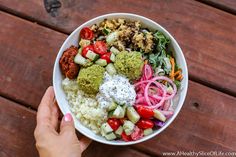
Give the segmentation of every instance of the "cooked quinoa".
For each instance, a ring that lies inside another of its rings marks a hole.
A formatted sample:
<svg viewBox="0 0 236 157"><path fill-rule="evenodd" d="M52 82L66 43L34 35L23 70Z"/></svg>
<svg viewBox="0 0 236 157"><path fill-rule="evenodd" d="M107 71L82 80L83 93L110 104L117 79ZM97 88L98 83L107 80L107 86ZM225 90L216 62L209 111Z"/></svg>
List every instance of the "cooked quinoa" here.
<svg viewBox="0 0 236 157"><path fill-rule="evenodd" d="M101 108L95 98L93 98L89 97L80 90L78 84L76 80L71 80L67 78L65 78L62 82L62 86L66 94L66 97L69 103L71 111L75 114L76 118L85 126L91 129L94 133L99 134L101 125L107 120L107 111Z"/></svg>
<svg viewBox="0 0 236 157"><path fill-rule="evenodd" d="M153 33L148 31L145 29L141 28L141 24L140 21L129 21L119 18L121 19L114 19L110 20L106 19L102 22L101 22L99 26L95 24L96 25L91 26L91 28L95 33L95 35L99 36L103 35L106 36L105 32L104 34L104 29L106 29L110 31L111 32L117 32L118 36L118 39L113 42L109 46L114 46L120 50L121 51L127 50L126 49L126 48L147 53L152 51L154 46L153 37Z"/></svg>

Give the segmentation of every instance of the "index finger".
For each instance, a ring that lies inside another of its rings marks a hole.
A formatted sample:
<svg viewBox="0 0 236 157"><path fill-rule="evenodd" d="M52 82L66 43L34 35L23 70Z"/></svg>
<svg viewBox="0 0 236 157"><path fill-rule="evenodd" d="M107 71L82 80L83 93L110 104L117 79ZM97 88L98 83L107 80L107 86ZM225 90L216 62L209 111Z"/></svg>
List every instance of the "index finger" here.
<svg viewBox="0 0 236 157"><path fill-rule="evenodd" d="M52 104L54 103L54 91L52 86L51 86L49 87L48 87L44 95L38 108L37 117L37 124L41 125L42 124L46 123L50 123L51 119Z"/></svg>

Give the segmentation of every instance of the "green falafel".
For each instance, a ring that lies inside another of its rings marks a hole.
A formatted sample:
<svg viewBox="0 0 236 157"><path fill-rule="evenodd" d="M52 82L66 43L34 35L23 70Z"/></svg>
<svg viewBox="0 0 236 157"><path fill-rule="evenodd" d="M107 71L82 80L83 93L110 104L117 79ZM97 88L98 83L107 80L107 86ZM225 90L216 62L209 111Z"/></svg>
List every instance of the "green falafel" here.
<svg viewBox="0 0 236 157"><path fill-rule="evenodd" d="M95 95L99 90L99 87L103 80L103 78L105 70L104 68L98 65L93 65L87 68L84 68L80 70L77 80L79 87L79 88L87 94Z"/></svg>
<svg viewBox="0 0 236 157"><path fill-rule="evenodd" d="M143 59L142 61L142 56L140 52L133 51L133 52L122 51L116 56L116 60L114 64L115 67L118 72L119 73L126 76L127 77L132 80L136 80L140 78L142 73L142 70L144 63Z"/></svg>

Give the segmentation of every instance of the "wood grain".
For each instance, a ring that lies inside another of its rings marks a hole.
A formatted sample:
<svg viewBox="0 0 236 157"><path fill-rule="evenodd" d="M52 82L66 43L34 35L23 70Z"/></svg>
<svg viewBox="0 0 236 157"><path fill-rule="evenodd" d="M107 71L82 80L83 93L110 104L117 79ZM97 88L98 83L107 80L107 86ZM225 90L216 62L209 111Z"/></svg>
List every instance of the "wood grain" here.
<svg viewBox="0 0 236 157"><path fill-rule="evenodd" d="M51 85L53 64L54 61L61 44L66 37L66 35L56 32L46 28L43 28L34 23L29 22L4 13L0 11L0 19L5 22L0 23L1 28L0 33L1 38L0 39L0 68L1 66L0 75L0 94L17 101L30 106L36 109L46 88Z"/></svg>
<svg viewBox="0 0 236 157"><path fill-rule="evenodd" d="M230 151L236 150L236 118L235 116L236 110L235 106L236 98L227 95L204 86L190 81L189 91L184 105L181 111L173 123L162 133L158 136L146 142L137 145L133 147L143 150L148 151L151 153L160 155L163 151L187 151L191 150L198 151L209 151L213 150Z"/></svg>
<svg viewBox="0 0 236 157"><path fill-rule="evenodd" d="M0 137L0 157L37 157L38 155L37 151L35 147L35 142L33 134L36 123L35 116L36 118L36 112L28 109L6 99L0 97ZM143 157L147 157L147 155L141 153L128 147L118 147L105 145L93 142L89 147L86 152L83 153L83 157L109 157L112 155L115 157L121 157L125 156L130 157L136 156Z"/></svg>
<svg viewBox="0 0 236 157"><path fill-rule="evenodd" d="M0 98L0 142L0 156L3 157L26 157L24 156L33 157L37 157L37 152L34 146L35 145L35 141L33 135L34 130L36 122L35 119L35 112L34 112L8 100L1 97Z"/></svg>
<svg viewBox="0 0 236 157"><path fill-rule="evenodd" d="M232 151L236 150L236 118L235 116L236 110L235 106L236 98L224 94L199 84L190 81L189 92L183 108L175 121L164 131L159 135L148 141L132 146L134 148L148 153L154 155L162 155L163 152L172 151L187 151L191 150L198 151L209 151L213 150L226 151ZM27 109L0 97L0 130L1 128L0 137L1 141L5 141L4 143L0 142L0 148L5 151L1 151L3 157L8 156L14 156L14 152L22 156L26 151L31 150L30 154L35 154L33 132L35 125L35 113ZM123 155L132 156L136 155L139 156L146 156L128 147L122 147L108 146L94 142L84 154L86 156L101 156L106 150L106 156L110 156L114 153L114 156L125 156ZM22 147L22 145L27 147Z"/></svg>
<svg viewBox="0 0 236 157"><path fill-rule="evenodd" d="M233 14L236 15L236 1L234 0L196 0L212 6L216 8L220 9Z"/></svg>
<svg viewBox="0 0 236 157"><path fill-rule="evenodd" d="M98 15L110 12L132 12L146 16L158 22L169 30L179 42L187 59L188 66L191 79L221 90L230 94L236 95L236 65L233 64L236 57L235 49L236 41L236 26L236 17L195 1L184 1L181 3L172 0L166 1L151 1L147 4L140 0L136 1L130 0L125 3L121 1L111 1L113 2L99 0L97 1L85 1L62 1L62 6L57 17L53 18L45 12L41 1L31 0L20 1L14 0L10 2L18 5L11 5L9 1L0 0L0 5L10 8L20 15L22 14L33 17L39 21L44 21L48 25L62 29L67 32L70 32L79 25L89 19ZM61 45L67 36L38 25L9 15L1 12L1 19L5 22L1 22L1 41L0 48L1 52L0 57L2 69L0 79L0 85L4 88L1 88L0 93L3 95L19 102L36 108L45 89L51 84L52 68L55 57ZM16 43L16 34L18 38ZM17 73L21 74L16 77ZM12 43L16 44L13 47Z"/></svg>
<svg viewBox="0 0 236 157"><path fill-rule="evenodd" d="M142 157L147 157L150 155L146 155L135 150L131 149L127 146L113 146L102 144L95 142L93 142L83 154L84 157L117 157L135 157L133 156Z"/></svg>

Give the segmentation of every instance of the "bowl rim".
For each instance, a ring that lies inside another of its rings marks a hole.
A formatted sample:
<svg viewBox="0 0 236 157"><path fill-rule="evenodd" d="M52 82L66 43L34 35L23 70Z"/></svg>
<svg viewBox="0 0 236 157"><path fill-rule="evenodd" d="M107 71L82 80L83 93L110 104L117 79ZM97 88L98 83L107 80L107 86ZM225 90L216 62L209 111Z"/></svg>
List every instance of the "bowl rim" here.
<svg viewBox="0 0 236 157"><path fill-rule="evenodd" d="M150 19L143 16L131 13L110 13L108 14L100 15L85 22L76 28L66 39L63 43L58 52L54 63L53 74L53 86L56 100L59 100L59 96L56 90L55 91L56 72L57 63L58 65L60 56L59 55L65 45L70 39L73 35L77 33L81 28L85 27L89 23L102 19L108 18L112 16L124 16L124 18L130 19L128 18L130 17L125 17L128 16L148 21L148 22L153 24L160 28L166 34L167 34L171 41L176 47L181 59L183 60L182 64L185 69L186 73L186 74L183 79L186 79L183 90L181 92L181 96L182 98L180 99L176 108L173 116L166 122L164 126L160 128L155 132L148 136L142 138L136 141L123 142L109 141L105 139L104 140L98 139L93 136L89 135L91 134L86 134L86 132L82 131L78 128L77 128L76 124L80 125L84 125L76 122L75 116L74 119L73 117L76 130L77 130L82 134L87 137L93 140L104 144L122 146L127 145L131 145L143 142L152 138L164 131L174 120L179 113L183 105L186 98L188 86L188 70L186 61L181 48L180 47L178 43L175 39L166 29L156 22ZM60 104L58 101L58 105L60 109L64 116L67 112L64 109Z"/></svg>

